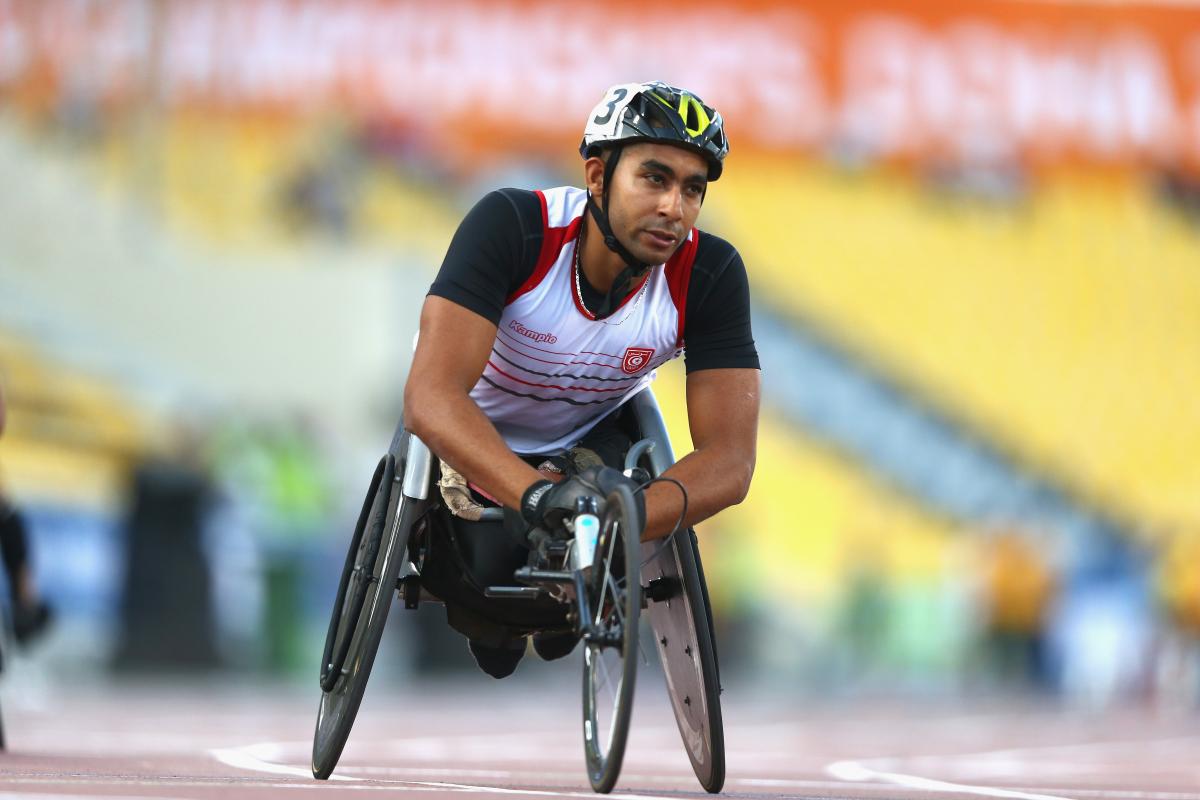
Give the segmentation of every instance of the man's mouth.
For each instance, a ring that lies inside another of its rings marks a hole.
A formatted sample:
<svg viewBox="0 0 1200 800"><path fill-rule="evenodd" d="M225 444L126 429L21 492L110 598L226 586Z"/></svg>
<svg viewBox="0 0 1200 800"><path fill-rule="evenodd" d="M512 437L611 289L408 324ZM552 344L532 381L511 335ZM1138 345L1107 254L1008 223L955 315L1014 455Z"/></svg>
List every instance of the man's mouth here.
<svg viewBox="0 0 1200 800"><path fill-rule="evenodd" d="M657 230L647 229L645 232L652 242L659 247L669 247L675 245L678 240L677 236L669 232Z"/></svg>

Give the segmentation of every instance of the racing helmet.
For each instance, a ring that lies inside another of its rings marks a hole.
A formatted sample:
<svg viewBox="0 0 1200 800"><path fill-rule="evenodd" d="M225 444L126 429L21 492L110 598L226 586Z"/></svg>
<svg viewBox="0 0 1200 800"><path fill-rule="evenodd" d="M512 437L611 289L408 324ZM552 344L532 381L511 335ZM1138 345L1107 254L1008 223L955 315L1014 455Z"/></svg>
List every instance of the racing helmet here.
<svg viewBox="0 0 1200 800"><path fill-rule="evenodd" d="M585 159L598 154L605 146L644 141L678 145L698 152L709 162L708 179L713 182L721 176L724 160L729 148L721 115L690 92L658 81L620 84L610 87L589 115L579 152Z"/></svg>

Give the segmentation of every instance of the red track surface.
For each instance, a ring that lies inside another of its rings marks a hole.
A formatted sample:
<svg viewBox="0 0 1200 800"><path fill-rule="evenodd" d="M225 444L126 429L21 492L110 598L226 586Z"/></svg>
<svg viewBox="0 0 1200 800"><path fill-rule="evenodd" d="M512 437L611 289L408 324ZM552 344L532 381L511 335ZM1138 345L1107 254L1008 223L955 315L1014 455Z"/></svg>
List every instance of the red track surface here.
<svg viewBox="0 0 1200 800"><path fill-rule="evenodd" d="M188 684L150 687L43 688L34 694L1 684L9 751L0 756L0 800L17 796L201 798L424 797L590 797L583 769L577 683L567 673L545 687L528 681L497 683L483 677L409 691L373 685L333 781L313 781L307 768L317 692ZM1092 798L1142 800L1200 800L1200 715L1133 710L1088 715L1039 710L1028 704L971 711L858 702L834 708L756 689L753 697L732 686L724 693L729 767L725 795L752 798ZM703 797L683 753L657 674L642 679L626 763L613 797Z"/></svg>

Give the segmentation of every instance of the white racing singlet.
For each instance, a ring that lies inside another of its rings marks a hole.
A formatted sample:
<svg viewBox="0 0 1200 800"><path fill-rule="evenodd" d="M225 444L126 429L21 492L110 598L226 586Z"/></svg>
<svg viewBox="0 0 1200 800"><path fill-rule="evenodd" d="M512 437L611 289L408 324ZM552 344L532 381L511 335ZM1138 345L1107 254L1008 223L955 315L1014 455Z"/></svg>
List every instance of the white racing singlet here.
<svg viewBox="0 0 1200 800"><path fill-rule="evenodd" d="M544 235L540 254L531 277L507 298L488 363L470 395L516 454L557 454L567 450L601 420L652 382L655 368L681 354L687 290L698 241L698 231L694 228L667 263L655 266L609 317L598 321L585 310L575 282L575 249L586 204L586 191L572 186L536 192L541 203Z"/></svg>

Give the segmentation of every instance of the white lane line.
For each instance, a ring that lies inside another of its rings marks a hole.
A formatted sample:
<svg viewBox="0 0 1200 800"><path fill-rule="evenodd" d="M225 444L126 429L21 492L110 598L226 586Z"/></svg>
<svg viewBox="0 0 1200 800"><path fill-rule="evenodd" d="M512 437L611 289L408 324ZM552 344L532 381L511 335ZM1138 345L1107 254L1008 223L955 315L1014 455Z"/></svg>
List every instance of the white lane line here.
<svg viewBox="0 0 1200 800"><path fill-rule="evenodd" d="M267 742L239 748L219 748L208 751L217 761L232 767L248 771L297 777L313 780L312 770L273 762L259 756L263 749L273 753L282 743L273 743ZM339 775L332 775L328 780L343 781L353 781L357 779Z"/></svg>
<svg viewBox="0 0 1200 800"><path fill-rule="evenodd" d="M404 767L347 766L338 768L344 774L359 776L367 779L376 776L430 778L455 776L479 780L500 780L512 782L527 781L578 781L580 775L579 771L559 772L524 770L474 769L447 766L438 768ZM750 787L777 787L821 789L849 788L853 787L890 791L890 787L870 782L853 784L843 781L808 779L731 778L727 780L727 785L740 785ZM667 775L655 775L632 773L623 771L621 777L625 784L674 784L693 780L692 772ZM1200 800L1200 796L1199 797L1162 798L1161 800Z"/></svg>
<svg viewBox="0 0 1200 800"><path fill-rule="evenodd" d="M474 793L493 793L529 796L562 797L597 798L595 792L521 789L438 782L414 782L418 786L434 788L443 788ZM641 793L633 794L626 794L614 792L605 796L619 800L679 800L678 795L662 796Z"/></svg>
<svg viewBox="0 0 1200 800"><path fill-rule="evenodd" d="M208 781L176 779L158 780L107 777L103 778L89 777L84 781L77 776L63 777L4 777L5 782L14 784L47 785L83 782L91 786L121 786L195 788L223 788L229 791L235 787L326 790L327 784L310 779L308 783L247 781L233 784L225 778L218 778ZM349 790L397 792L407 791L416 792L448 792L453 790L407 785L372 783L339 785L338 791ZM154 797L143 795L134 795L120 800L187 800L183 798ZM115 800L113 795L61 795L62 797L81 798L85 800L96 800L101 797L105 800ZM45 798L55 796L41 793L22 795L31 798Z"/></svg>
<svg viewBox="0 0 1200 800"><path fill-rule="evenodd" d="M866 761L842 760L826 766L826 773L846 781L874 781L937 792L957 792L1018 800L1073 800L1050 792L1071 791L1073 797L1085 796L1103 798L1136 798L1140 800L1196 800L1198 795L1168 792L1136 792L1096 789L1030 789L1024 791L932 779L916 775L892 771L896 765L905 764L936 770L950 768L963 759L1007 759L1009 768L1006 774L1029 778L1030 770L1013 769L1012 765L1021 766L1020 756L1055 753L1094 753L1115 748L1123 751L1131 747L1167 746L1197 742L1195 735L1153 740L1105 741L1024 747L938 756L919 756L870 759ZM873 768L867 764L877 764L880 768Z"/></svg>
<svg viewBox="0 0 1200 800"><path fill-rule="evenodd" d="M872 789L879 791L892 791L891 785L878 782L858 782L846 780L838 782L795 779L764 779L745 778L728 780L727 784L782 788L849 788ZM1121 800L1200 800L1200 793L1156 791L1087 789L1071 787L1070 791L1073 797L1119 798ZM1063 788L1022 787L1027 791L1037 794L1063 791Z"/></svg>
<svg viewBox="0 0 1200 800"><path fill-rule="evenodd" d="M838 761L827 766L826 771L835 777L849 781L880 781L908 788L939 792L954 792L1020 800L1075 800L1075 798L1060 795L1040 794L990 787L948 782L911 775L873 770L856 761Z"/></svg>
<svg viewBox="0 0 1200 800"><path fill-rule="evenodd" d="M302 777L315 782L301 786L321 786L312 777L311 770L268 760L293 743L283 742L263 742L239 748L221 748L210 750L210 754L220 762L243 770ZM410 781L379 779L361 779L340 775L332 775L330 779L358 783L364 780L370 780L393 789L449 791L454 792L512 794L530 796L595 798L594 792L588 791L520 789L436 781ZM623 794L614 792L607 796L616 800L679 800L673 796L660 796L645 794ZM360 785L343 788L366 788Z"/></svg>

